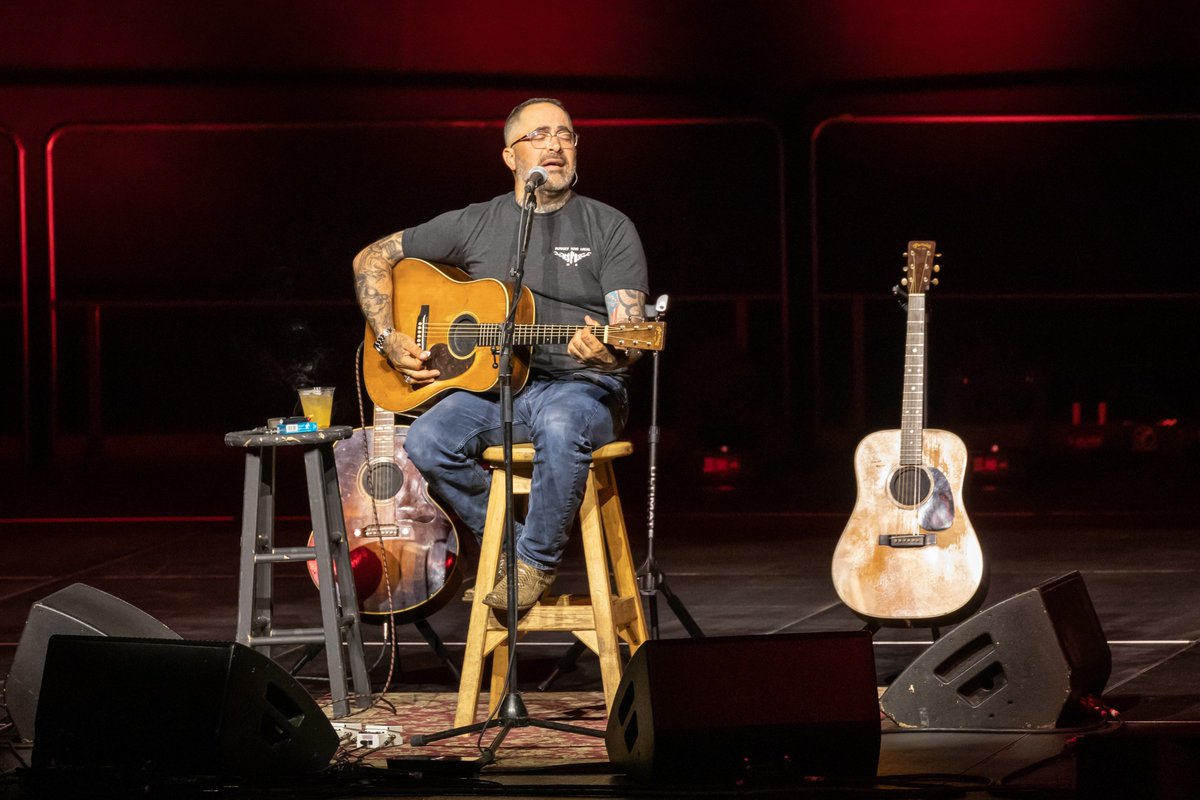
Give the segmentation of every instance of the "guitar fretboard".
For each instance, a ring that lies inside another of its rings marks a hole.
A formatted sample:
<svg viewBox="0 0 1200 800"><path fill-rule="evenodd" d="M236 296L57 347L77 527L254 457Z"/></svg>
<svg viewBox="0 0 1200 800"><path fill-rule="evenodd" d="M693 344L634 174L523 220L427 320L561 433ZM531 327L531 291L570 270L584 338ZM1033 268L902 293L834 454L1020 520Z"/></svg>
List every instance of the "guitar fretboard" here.
<svg viewBox="0 0 1200 800"><path fill-rule="evenodd" d="M922 437L924 421L925 361L925 294L913 293L908 296L908 307L904 367L904 380L902 406L900 454L900 464L906 466L923 464L923 446Z"/></svg>
<svg viewBox="0 0 1200 800"><path fill-rule="evenodd" d="M568 342L578 330L587 329L604 343L608 341L609 326L602 325L592 326L533 324L519 324L514 327L514 344L522 346ZM451 339L466 338L479 347L498 347L501 343L502 323L463 323L441 324L428 323L419 326L421 334L429 337L426 342L438 335Z"/></svg>
<svg viewBox="0 0 1200 800"><path fill-rule="evenodd" d="M395 453L395 414L377 405L374 408L373 421L371 459L391 462Z"/></svg>
<svg viewBox="0 0 1200 800"><path fill-rule="evenodd" d="M375 465L391 465L395 457L395 414L375 404L373 418L373 425L368 464L372 480L379 479L381 483L386 474L384 470L375 468ZM372 511L377 524L395 524L395 502L377 502L372 504Z"/></svg>

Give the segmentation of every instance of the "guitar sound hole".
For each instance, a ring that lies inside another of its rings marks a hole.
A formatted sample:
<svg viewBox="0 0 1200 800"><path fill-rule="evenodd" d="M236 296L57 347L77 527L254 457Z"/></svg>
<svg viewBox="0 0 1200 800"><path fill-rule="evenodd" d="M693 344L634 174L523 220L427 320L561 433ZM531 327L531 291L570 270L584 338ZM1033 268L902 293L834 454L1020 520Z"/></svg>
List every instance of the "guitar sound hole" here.
<svg viewBox="0 0 1200 800"><path fill-rule="evenodd" d="M904 466L893 473L889 482L889 492L894 501L901 506L910 507L917 507L928 498L932 490L932 481L927 471L919 466Z"/></svg>
<svg viewBox="0 0 1200 800"><path fill-rule="evenodd" d="M451 326L448 338L448 347L457 358L466 358L481 344L478 327L475 320L469 315L463 314L454 320Z"/></svg>
<svg viewBox="0 0 1200 800"><path fill-rule="evenodd" d="M364 483L363 488L364 492L376 500L387 500L396 496L400 491L403 480L402 470L396 463L375 463L363 472Z"/></svg>

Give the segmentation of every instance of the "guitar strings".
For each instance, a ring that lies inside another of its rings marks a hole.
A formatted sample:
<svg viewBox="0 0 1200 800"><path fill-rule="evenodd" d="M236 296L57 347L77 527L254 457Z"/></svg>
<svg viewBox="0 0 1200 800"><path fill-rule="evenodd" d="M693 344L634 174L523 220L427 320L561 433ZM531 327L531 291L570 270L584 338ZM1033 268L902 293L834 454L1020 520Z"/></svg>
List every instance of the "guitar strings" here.
<svg viewBox="0 0 1200 800"><path fill-rule="evenodd" d="M603 341L609 341L615 336L620 347L642 349L661 349L661 338L652 335L643 341L628 341L635 333L656 330L655 326L642 323L622 323L606 325L529 324L518 324L514 326L514 344L521 346L560 343L567 341L577 331L586 329ZM455 322L445 323L423 322L418 325L419 337L423 347L428 347L433 342L446 340L450 338L474 340L476 346L500 346L502 336L502 323L469 323Z"/></svg>
<svg viewBox="0 0 1200 800"><path fill-rule="evenodd" d="M907 461L902 481L905 500L909 510L909 533L915 536L920 534L920 527L918 503L921 499L921 477L924 473L923 433L925 425L925 405L923 401L925 386L925 365L924 294L920 292L910 292L908 300L908 311L906 323L906 354L905 363L914 370L916 374L906 374L904 391L906 416L917 416L912 412L919 410L920 419L915 421L917 425L914 438L913 432L905 426L913 424L902 420L902 462ZM903 438L906 434L909 439L908 446L909 453L905 453ZM919 383L911 393L908 387L910 381ZM910 404L919 400L920 409L913 409Z"/></svg>
<svg viewBox="0 0 1200 800"><path fill-rule="evenodd" d="M519 323L515 325L516 330L541 328L550 329L576 330L581 328L602 329L608 327L651 330L660 327L658 323L648 322L630 322L626 323L589 325L580 325L564 323L555 324L547 323ZM432 328L450 328L461 327L465 328L478 327L492 327L499 328L504 323L487 323L451 321L453 322L420 322L421 327Z"/></svg>
<svg viewBox="0 0 1200 800"><path fill-rule="evenodd" d="M632 326L628 324L614 325L535 324L534 324L519 324L513 327L516 334L556 336L570 335L579 330L586 329L595 334L602 334L607 329L613 329L619 332L627 332L637 330L651 330L651 328ZM502 323L471 323L455 322L445 323L423 322L419 327L426 332L443 334L450 331L466 334L476 334L499 335L502 327Z"/></svg>

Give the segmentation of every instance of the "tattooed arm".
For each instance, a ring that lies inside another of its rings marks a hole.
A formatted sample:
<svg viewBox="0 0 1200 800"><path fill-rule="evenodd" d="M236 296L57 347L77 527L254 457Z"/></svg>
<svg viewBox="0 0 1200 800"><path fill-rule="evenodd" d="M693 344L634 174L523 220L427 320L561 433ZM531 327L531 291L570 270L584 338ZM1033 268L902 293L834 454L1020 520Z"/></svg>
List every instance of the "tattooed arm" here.
<svg viewBox="0 0 1200 800"><path fill-rule="evenodd" d="M587 329L578 330L568 346L568 352L583 364L605 370L612 370L631 365L641 357L641 350L632 350L620 351L604 344ZM606 294L605 301L609 314L608 324L645 321L645 293L633 290L616 290ZM603 324L585 314L585 323L592 326Z"/></svg>
<svg viewBox="0 0 1200 800"><path fill-rule="evenodd" d="M608 293L605 297L606 305L609 312L609 324L616 324L626 322L644 322L646 296L643 292L631 290L618 290ZM641 358L643 350L624 350L618 356L618 366L629 366Z"/></svg>
<svg viewBox="0 0 1200 800"><path fill-rule="evenodd" d="M404 258L402 244L403 230L378 240L361 251L354 257L355 290L361 310L374 331L379 334L393 327L393 267ZM385 346L388 360L396 370L404 375L406 380L414 385L426 384L439 374L437 370L424 370L424 362L430 353L421 351L409 333L397 331L386 339Z"/></svg>
<svg viewBox="0 0 1200 800"><path fill-rule="evenodd" d="M377 334L393 326L392 300L393 286L392 268L403 258L402 238L403 230L377 241L366 247L356 255L353 262L356 294L362 312Z"/></svg>

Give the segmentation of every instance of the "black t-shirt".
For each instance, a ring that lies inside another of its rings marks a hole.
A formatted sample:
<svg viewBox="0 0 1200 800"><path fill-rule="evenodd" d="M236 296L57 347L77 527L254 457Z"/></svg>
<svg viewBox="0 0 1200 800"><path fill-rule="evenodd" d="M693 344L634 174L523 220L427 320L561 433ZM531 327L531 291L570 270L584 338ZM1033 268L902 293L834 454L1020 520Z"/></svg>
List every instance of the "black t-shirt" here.
<svg viewBox="0 0 1200 800"><path fill-rule="evenodd" d="M584 325L584 313L604 324L609 319L604 295L617 290L634 290L648 293L646 258L635 226L624 214L605 204L576 194L560 210L534 215L525 264L524 284L534 295L537 324ZM404 256L460 267L473 278L492 278L508 281L516 261L518 228L521 211L513 192L438 216L428 222L403 230ZM565 344L536 345L531 363L532 368L556 375L580 371L583 365L567 354Z"/></svg>

